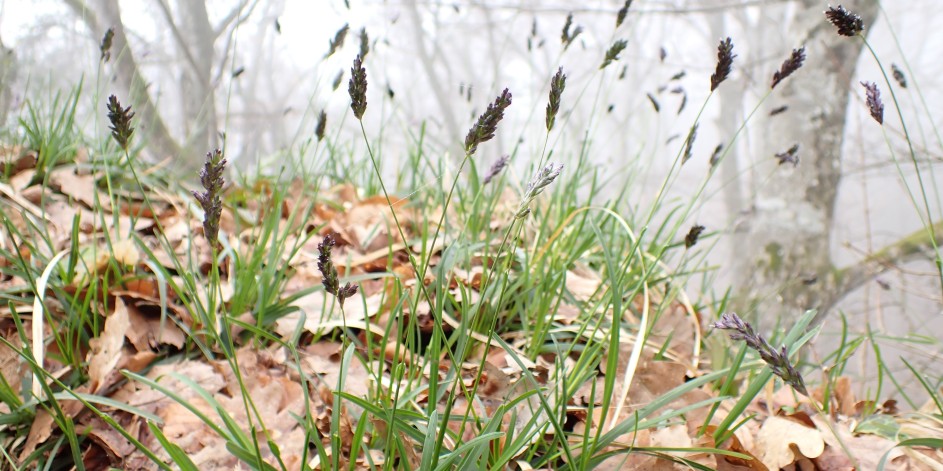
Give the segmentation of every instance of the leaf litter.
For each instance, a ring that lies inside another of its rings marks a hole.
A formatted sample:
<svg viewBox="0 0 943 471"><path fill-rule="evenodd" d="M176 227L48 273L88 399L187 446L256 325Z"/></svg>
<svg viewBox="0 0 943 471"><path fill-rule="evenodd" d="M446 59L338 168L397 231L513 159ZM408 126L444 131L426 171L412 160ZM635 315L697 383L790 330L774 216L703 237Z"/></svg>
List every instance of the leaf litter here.
<svg viewBox="0 0 943 471"><path fill-rule="evenodd" d="M361 198L356 187L343 185L308 196L301 181L292 181L282 206L269 205L273 182L230 188L220 225L235 253L248 257L259 241L253 222L277 214L298 250L278 256L291 271L279 296L289 310L272 323L272 333L286 342L300 338L295 359L286 348L243 342L231 363L192 354L197 315L187 294L170 288L187 283L174 260L193 257L201 268L198 278L208 275L213 253L184 196L162 192L153 212L144 208L141 197L129 189L114 199L102 189L104 174L67 166L51 169L48 188L35 183L35 155L18 148L2 148L0 163L10 183L3 183L0 199L10 230L4 227L2 267L49 259L61 251L78 246L75 272L63 278L64 291L90 299L91 308L104 324L79 352L83 358L78 372L48 354L44 368L62 377L68 370L84 378L73 390L110 401L97 406L109 421L72 399L60 399L63 412L89 440L82 443L81 459L88 468L157 469L151 459L108 421L113 422L167 464L173 457L148 427L148 421L203 470L242 467L231 446L240 436L257 444L266 463L288 469L329 469L331 459L361 470L386 459L372 444L387 439L387 424L351 400L337 404L339 383L345 394L376 404L376 390L393 388L392 364L428 364L420 355L395 342L373 352L381 361L366 363L362 350L344 365L344 345L332 335L344 328L358 330L361 341L403 334L390 313L415 318L421 331L432 332L431 306L425 301L408 303L409 297L441 272L420 281L409 263L409 245L392 221L394 210L411 241L424 217L404 198L390 207L382 197ZM678 457L719 470L812 469L855 469L842 447L848 447L862 469L872 469L886 452L892 469L934 469L943 459L940 450L894 447L897 435L861 432L872 420L861 413L867 404L855 400L849 378L839 377L833 387L830 425L819 415L809 416L808 397L798 400L785 389L759 396L749 409L752 416L724 443L714 443L711 435L737 398L718 399L717 413L707 420L716 391L709 385L683 394L654 413L686 412L663 425L623 434L602 451L617 452L601 461L596 469L688 469ZM463 388L476 392L472 400L460 394L450 414L490 417L513 399L537 390L552 410L566 410L566 440L578 450L585 432L608 431L665 393L708 372L709 362L699 360L703 321L689 303L661 301L665 293L653 291L651 297L634 299L623 321L639 326L645 308L659 311L645 345L636 345L634 336L624 335L616 352L617 362L614 396L626 399L604 411L605 362L566 398L559 391L576 366L572 356L547 353L527 361L527 337L516 331L503 335L515 355L493 345L457 368ZM602 276L579 262L566 270L560 300L549 314L559 332L580 333L581 315L605 288ZM320 284L314 233L331 234L339 241L335 257L341 277L360 277L361 294L342 309L322 290L309 289ZM31 301L0 308L0 330L12 346L0 344L0 377L19 396L29 369L16 349L22 346L13 321L13 306L29 332ZM483 253L471 257L475 265L449 268L446 296L457 303L477 304L490 261ZM63 431L47 410L39 409L22 434L5 434L4 450L18 450L21 461ZM940 425L931 412L900 413L891 405L877 411L886 427L909 436L940 436ZM550 419L533 393L502 417L504 431L532 420L546 424ZM481 422L448 420L447 449L482 433ZM399 431L407 463L418 469L422 443ZM403 381L449 381L450 359L442 357L439 369ZM27 280L13 272L0 278L0 287L11 292L29 293ZM67 308L49 298L46 307L55 326L67 321ZM512 222L514 205L499 207L492 221ZM145 249L173 277L161 278L146 261ZM420 387L412 400L421 412L432 398ZM219 302L232 303L232 285L223 279ZM39 226L53 245L28 243ZM442 263L444 242L433 248L432 267ZM357 445L355 430L366 419L371 426ZM315 454L309 440L319 440L328 456ZM445 312L448 332L462 321ZM502 437L493 445L502 453L511 444ZM524 454L515 458L521 469L531 469ZM12 413L16 405L3 402L0 415ZM253 322L252 316L239 311L231 316ZM637 364L628 359L640 348ZM822 388L811 394L821 402ZM711 453L714 448L738 455Z"/></svg>

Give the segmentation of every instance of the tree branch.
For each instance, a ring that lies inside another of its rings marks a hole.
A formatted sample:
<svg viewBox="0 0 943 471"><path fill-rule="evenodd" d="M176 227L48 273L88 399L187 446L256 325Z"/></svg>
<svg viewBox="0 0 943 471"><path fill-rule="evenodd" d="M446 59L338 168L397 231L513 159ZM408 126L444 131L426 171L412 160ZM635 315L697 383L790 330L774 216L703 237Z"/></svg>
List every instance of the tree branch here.
<svg viewBox="0 0 943 471"><path fill-rule="evenodd" d="M169 6L165 0L158 0L157 2L165 19L167 24L171 31L173 36L191 68L201 82L208 82L208 77L203 77L202 72L189 48L186 40L175 23Z"/></svg>
<svg viewBox="0 0 943 471"><path fill-rule="evenodd" d="M930 227L921 228L889 245L884 247L855 264L835 271L833 276L834 286L830 294L822 303L818 317L823 315L849 294L880 275L902 264L919 259L935 259L934 246L943 246L943 220ZM935 242L932 234L937 234Z"/></svg>

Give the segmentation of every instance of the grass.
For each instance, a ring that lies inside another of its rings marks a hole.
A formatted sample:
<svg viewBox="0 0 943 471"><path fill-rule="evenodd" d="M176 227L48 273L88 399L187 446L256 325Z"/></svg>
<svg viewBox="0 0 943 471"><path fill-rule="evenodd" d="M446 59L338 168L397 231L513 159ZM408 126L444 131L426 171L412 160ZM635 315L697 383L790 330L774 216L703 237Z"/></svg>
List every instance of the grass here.
<svg viewBox="0 0 943 471"><path fill-rule="evenodd" d="M843 372L855 351L871 347L878 367L877 389L855 414L869 431L903 447L939 447L942 412L939 382L906 363L933 406L924 410L884 365L876 331L855 338L844 323L838 349L813 363L799 351L816 337L815 310L801 313L766 339L738 318L726 317L729 296L708 302L686 291L690 277L705 269L699 248L711 237L689 221L714 168L687 202L667 201L665 196L689 158L699 122L692 123L650 208L633 207L622 195L602 202L593 198L613 177L590 162L591 147L556 148L554 135L570 123L561 110L581 104L585 93L567 90L565 69L548 79L544 147L537 155L510 154L511 163L525 159L530 177L517 182L508 171L479 160L478 150L503 129L503 113L513 105L510 91L501 91L469 129L458 164L438 158L426 145L425 126L416 133L408 163L392 182L384 176L376 133L366 125L369 62L363 49L353 63L348 89L365 156L349 150L359 145L321 132L285 154L275 174L259 169L225 182L225 151L209 152L201 177L202 190L191 192L165 170L148 167L137 155L133 110L112 96L108 104L112 136L81 137L74 120L81 87L53 100L46 110L30 105L16 136L38 155L29 186L41 189L39 203L28 206L13 198L3 199L0 286L3 360L19 369L0 369L0 469L129 466L190 469L242 466L254 469L592 469L599 466L644 470L661 460L696 469L713 469L722 460L757 460L733 435L757 433L765 416L798 411L821 421L816 430L835 438L829 445L856 465L863 450L845 434L852 426L841 417ZM733 41L720 42L711 90L723 85L734 64ZM913 412L900 420L882 402L888 380ZM800 68L805 56L797 49L776 73L769 91ZM626 44L618 40L600 54L600 84ZM563 37L565 47L579 34L569 18ZM66 178L86 184L74 187L53 184ZM802 380L820 375L809 394ZM687 440L666 439L677 432Z"/></svg>

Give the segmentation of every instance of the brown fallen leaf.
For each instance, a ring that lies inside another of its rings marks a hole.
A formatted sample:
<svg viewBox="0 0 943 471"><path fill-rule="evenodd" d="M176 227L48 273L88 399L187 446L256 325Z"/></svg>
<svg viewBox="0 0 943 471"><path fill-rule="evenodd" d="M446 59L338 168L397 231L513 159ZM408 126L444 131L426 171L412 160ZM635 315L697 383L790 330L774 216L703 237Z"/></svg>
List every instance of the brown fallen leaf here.
<svg viewBox="0 0 943 471"><path fill-rule="evenodd" d="M38 155L36 151L19 146L2 146L0 149L0 175L10 176L11 177L24 170L34 168L38 160Z"/></svg>
<svg viewBox="0 0 943 471"><path fill-rule="evenodd" d="M111 208L110 204L111 200L108 195L101 192L97 186L97 176L93 174L84 174L80 175L76 173L75 169L67 166L57 168L50 172L49 177L50 186L54 189L82 203L89 208L99 208L109 212Z"/></svg>
<svg viewBox="0 0 943 471"><path fill-rule="evenodd" d="M52 434L55 424L54 418L44 409L38 409L35 417L31 425L27 439L18 459L22 462L34 451L38 445L45 442Z"/></svg>
<svg viewBox="0 0 943 471"><path fill-rule="evenodd" d="M28 372L24 362L16 351L5 344L0 343L0 375L12 389L13 394L19 395L21 383L20 379ZM4 339L15 339L17 336L15 329L9 328L3 328L0 333ZM6 403L0 403L0 413L11 411Z"/></svg>
<svg viewBox="0 0 943 471"><path fill-rule="evenodd" d="M790 419L776 416L771 416L765 420L757 435L756 447L761 461L770 469L777 470L792 464L801 458L817 458L825 451L825 442L821 432L817 429L808 427Z"/></svg>
<svg viewBox="0 0 943 471"><path fill-rule="evenodd" d="M725 455L717 455L717 471L769 471L765 464L746 448L741 442L737 434L733 434L726 442L722 449L751 457L753 459L746 459ZM706 428L706 435L712 435L716 429L716 426L712 425Z"/></svg>
<svg viewBox="0 0 943 471"><path fill-rule="evenodd" d="M186 336L174 322L170 319L161 320L159 315L149 315L144 313L134 304L126 304L129 320L129 326L125 336L138 352L149 352L158 348L160 344L170 345L178 349L182 349L186 340Z"/></svg>
<svg viewBox="0 0 943 471"><path fill-rule="evenodd" d="M116 369L122 359L125 336L130 326L130 322L127 307L121 298L116 298L114 310L106 319L104 329L99 336L89 341L90 349L88 359L89 386L93 393L98 393L107 386L114 383L108 379L117 373Z"/></svg>
<svg viewBox="0 0 943 471"><path fill-rule="evenodd" d="M132 267L136 266L140 260L140 254L133 240L129 238L125 238L113 243L112 248L112 255L115 260L116 261L128 267Z"/></svg>

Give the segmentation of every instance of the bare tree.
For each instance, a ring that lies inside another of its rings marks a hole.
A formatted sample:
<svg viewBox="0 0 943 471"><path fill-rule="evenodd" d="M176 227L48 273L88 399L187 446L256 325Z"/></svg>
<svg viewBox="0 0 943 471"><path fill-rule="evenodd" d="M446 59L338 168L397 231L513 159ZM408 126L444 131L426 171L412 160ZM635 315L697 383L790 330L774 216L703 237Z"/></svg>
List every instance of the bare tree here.
<svg viewBox="0 0 943 471"><path fill-rule="evenodd" d="M127 94L141 122L139 131L148 142L148 150L157 158L174 157L185 171L199 166L203 154L208 150L219 146L216 92L222 76L229 65L231 40L217 51L217 43L224 37L229 38L233 28L246 19L259 2L240 1L217 25L211 24L205 2L200 1L178 0L176 15L167 0L154 0L181 56L179 76L181 107L183 111L184 137L176 139L155 103L134 51L130 46L119 3L115 0L63 0L96 37L102 37L110 27L113 32L111 48L113 60L111 67L120 90L115 92Z"/></svg>

